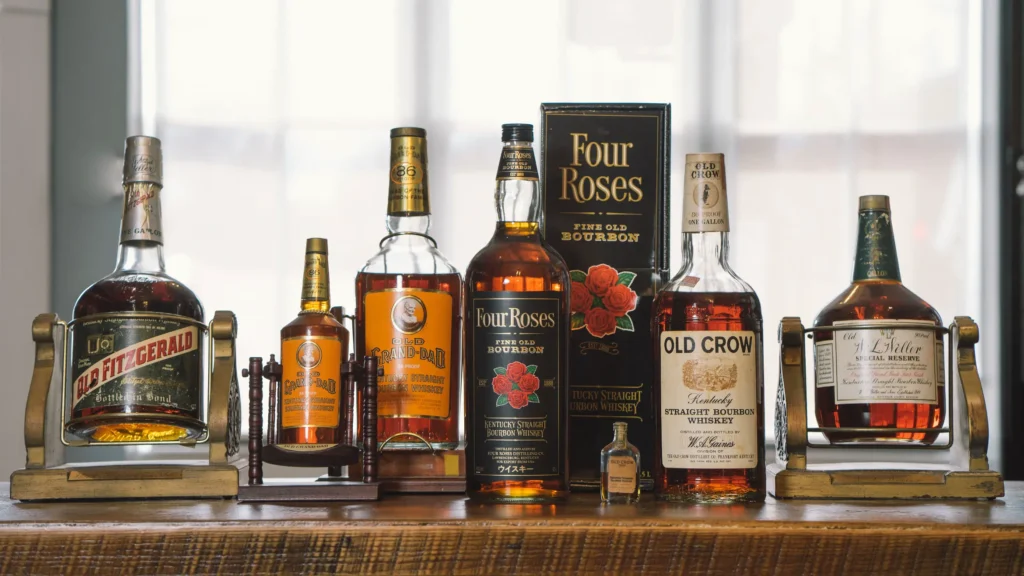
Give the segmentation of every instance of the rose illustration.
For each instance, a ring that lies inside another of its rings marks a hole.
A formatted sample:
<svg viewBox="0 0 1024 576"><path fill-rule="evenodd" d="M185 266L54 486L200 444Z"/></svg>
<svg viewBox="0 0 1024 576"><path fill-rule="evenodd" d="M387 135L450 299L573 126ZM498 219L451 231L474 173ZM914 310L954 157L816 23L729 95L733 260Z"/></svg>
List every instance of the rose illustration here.
<svg viewBox="0 0 1024 576"><path fill-rule="evenodd" d="M527 373L527 366L520 362L516 361L509 364L506 369L506 375L513 383L518 383L523 375Z"/></svg>
<svg viewBox="0 0 1024 576"><path fill-rule="evenodd" d="M539 378L533 374L527 373L522 376L518 384L519 389L529 394L536 392L540 386Z"/></svg>
<svg viewBox="0 0 1024 576"><path fill-rule="evenodd" d="M596 337L602 337L614 333L616 329L616 316L611 312L602 308L593 308L585 314L585 324L589 333Z"/></svg>
<svg viewBox="0 0 1024 576"><path fill-rule="evenodd" d="M571 282L570 305L572 313L586 313L592 306L593 296L584 283L574 281Z"/></svg>
<svg viewBox="0 0 1024 576"><path fill-rule="evenodd" d="M497 375L492 380L492 387L495 393L501 395L508 394L513 388L513 383L507 376L501 375Z"/></svg>
<svg viewBox="0 0 1024 576"><path fill-rule="evenodd" d="M508 401L509 405L516 409L524 408L529 402L529 394L522 390L512 390L508 395Z"/></svg>
<svg viewBox="0 0 1024 576"><path fill-rule="evenodd" d="M591 266L588 271L585 282L586 287L595 295L602 296L619 280L619 274L615 269L605 264L600 264L595 266Z"/></svg>
<svg viewBox="0 0 1024 576"><path fill-rule="evenodd" d="M607 310L618 317L623 316L636 308L637 300L637 294L630 288L624 285L618 284L611 287L602 299L602 301Z"/></svg>

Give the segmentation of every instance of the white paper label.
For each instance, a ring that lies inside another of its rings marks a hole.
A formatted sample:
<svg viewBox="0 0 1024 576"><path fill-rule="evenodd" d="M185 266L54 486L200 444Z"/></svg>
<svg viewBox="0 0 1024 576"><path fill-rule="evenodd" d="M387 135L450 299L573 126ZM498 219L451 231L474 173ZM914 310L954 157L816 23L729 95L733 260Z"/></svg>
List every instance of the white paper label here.
<svg viewBox="0 0 1024 576"><path fill-rule="evenodd" d="M912 328L867 328L852 330L836 330L831 341L815 343L815 374L817 387L835 387L836 404L875 403L912 403L933 404L937 402L940 387L944 386L944 343L934 330L926 327ZM921 321L884 320L864 321L837 321L834 326L904 323L920 325Z"/></svg>
<svg viewBox="0 0 1024 576"><path fill-rule="evenodd" d="M662 463L667 468L718 469L749 469L758 465L757 429L757 340L754 331L665 331L660 336Z"/></svg>

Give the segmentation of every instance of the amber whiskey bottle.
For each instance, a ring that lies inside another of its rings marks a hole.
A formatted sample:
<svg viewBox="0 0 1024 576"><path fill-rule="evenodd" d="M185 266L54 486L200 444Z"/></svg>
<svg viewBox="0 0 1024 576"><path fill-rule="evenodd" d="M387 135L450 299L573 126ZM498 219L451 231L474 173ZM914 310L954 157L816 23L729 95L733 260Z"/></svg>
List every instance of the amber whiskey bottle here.
<svg viewBox="0 0 1024 576"><path fill-rule="evenodd" d="M281 358L282 370L280 408L280 429L278 445L283 448L295 450L320 450L339 443L343 435L341 365L347 356L349 335L348 330L330 314L330 287L327 254L327 240L320 238L307 239L301 298L301 309L297 317L281 329Z"/></svg>
<svg viewBox="0 0 1024 576"><path fill-rule="evenodd" d="M467 351L467 490L473 499L498 502L541 502L562 499L568 494L568 375L566 358L569 329L569 275L563 259L543 242L539 222L541 218L537 168L532 148L533 126L528 124L505 124L502 128L503 147L496 180L497 227L489 243L474 256L466 271L467 294L466 341Z"/></svg>
<svg viewBox="0 0 1024 576"><path fill-rule="evenodd" d="M683 212L683 268L655 298L653 316L656 373L654 399L657 426L654 474L655 493L658 499L698 503L763 501L765 497L762 318L759 300L753 289L736 275L728 264L729 225L723 154L687 154L685 170Z"/></svg>
<svg viewBox="0 0 1024 576"><path fill-rule="evenodd" d="M426 131L421 128L405 127L392 129L387 214L387 234L380 244L380 251L369 260L356 277L356 350L359 357L370 354L378 357L383 373L379 380L378 399L378 444L392 448L410 450L455 449L460 443L461 355L462 279L457 270L445 259L430 236L430 212Z"/></svg>
<svg viewBox="0 0 1024 576"><path fill-rule="evenodd" d="M194 292L165 273L160 197L162 186L162 153L159 139L135 135L126 140L123 175L124 200L118 256L114 271L85 290L74 305L71 340L71 417L66 426L68 432L88 441L101 442L173 441L198 438L205 432L202 391L203 387L204 311Z"/></svg>
<svg viewBox="0 0 1024 576"><path fill-rule="evenodd" d="M923 430L919 432L882 431L875 428L934 429L941 427L945 411L944 354L941 317L936 310L902 284L892 226L889 197L880 195L860 196L853 282L820 312L814 322L815 366L815 411L819 426L852 430L825 433L832 443L869 442L933 443L939 434Z"/></svg>

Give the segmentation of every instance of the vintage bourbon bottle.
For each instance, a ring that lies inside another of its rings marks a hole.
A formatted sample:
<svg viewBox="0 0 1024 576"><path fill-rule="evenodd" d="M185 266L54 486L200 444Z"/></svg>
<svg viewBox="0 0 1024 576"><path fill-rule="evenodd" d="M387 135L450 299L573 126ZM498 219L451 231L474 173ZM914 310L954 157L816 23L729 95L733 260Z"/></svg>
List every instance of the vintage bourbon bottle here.
<svg viewBox="0 0 1024 576"><path fill-rule="evenodd" d="M123 175L124 200L118 257L114 271L85 290L74 305L71 342L71 417L66 426L68 432L84 439L99 442L166 441L197 438L205 432L202 392L203 388L204 314L202 305L191 290L165 273L160 200L162 185L162 157L159 139L135 135L126 140Z"/></svg>
<svg viewBox="0 0 1024 576"><path fill-rule="evenodd" d="M467 367L467 490L474 499L503 502L542 502L564 498L568 493L568 375L566 358L569 329L569 275L563 259L543 242L540 231L541 209L537 168L532 148L533 126L528 124L505 124L502 128L503 147L496 181L497 227L489 243L475 255L466 271L468 309L466 325Z"/></svg>
<svg viewBox="0 0 1024 576"><path fill-rule="evenodd" d="M387 234L381 242L379 252L370 259L356 277L356 351L358 356L376 355L384 374L379 378L377 440L388 447L414 450L453 449L459 446L461 352L460 343L463 300L461 276L439 251L434 240L429 236L430 216L426 130L408 127L391 129L390 177L388 195Z"/></svg>
<svg viewBox="0 0 1024 576"><path fill-rule="evenodd" d="M853 283L820 312L814 322L815 366L815 410L819 427L860 428L849 432L832 432L824 434L833 443L878 441L931 444L937 439L937 432L874 431L870 428L910 428L931 429L940 427L944 417L944 349L942 335L935 329L943 326L937 310L902 285L892 226L889 198L882 195L860 196Z"/></svg>
<svg viewBox="0 0 1024 576"><path fill-rule="evenodd" d="M281 329L281 368L280 431L278 445L283 448L295 450L317 450L327 448L341 441L343 434L341 413L343 409L341 367L348 354L349 331L330 312L330 287L326 238L308 238L306 244L300 311L297 317Z"/></svg>
<svg viewBox="0 0 1024 576"><path fill-rule="evenodd" d="M762 501L765 497L762 318L759 300L751 287L734 273L728 264L728 241L729 223L723 154L687 154L683 195L683 268L655 298L653 317L656 374L654 396L657 427L654 473L655 494L659 499L690 502L715 502Z"/></svg>

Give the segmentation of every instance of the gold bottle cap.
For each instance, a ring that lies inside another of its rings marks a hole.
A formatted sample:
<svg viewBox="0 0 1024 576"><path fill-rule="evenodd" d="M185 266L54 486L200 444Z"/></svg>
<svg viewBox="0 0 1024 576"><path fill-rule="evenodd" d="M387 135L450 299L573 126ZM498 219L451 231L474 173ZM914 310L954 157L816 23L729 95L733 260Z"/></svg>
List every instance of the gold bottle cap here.
<svg viewBox="0 0 1024 576"><path fill-rule="evenodd" d="M162 153L160 140L154 137L144 136L131 136L126 139L124 156L123 179L123 184L134 182L145 182L154 183L162 186Z"/></svg>
<svg viewBox="0 0 1024 576"><path fill-rule="evenodd" d="M712 232L729 232L728 205L726 191L726 180L724 164L724 154L718 153L686 154L685 161L683 211L683 233Z"/></svg>
<svg viewBox="0 0 1024 576"><path fill-rule="evenodd" d="M306 242L306 253L312 253L327 254L328 252L327 245L327 240L323 238L308 238Z"/></svg>
<svg viewBox="0 0 1024 576"><path fill-rule="evenodd" d="M414 127L400 127L390 130L391 142L388 199L388 214L396 216L421 216L430 214L429 195L426 129Z"/></svg>
<svg viewBox="0 0 1024 576"><path fill-rule="evenodd" d="M890 203L888 195L867 195L859 197L859 211L890 211Z"/></svg>

